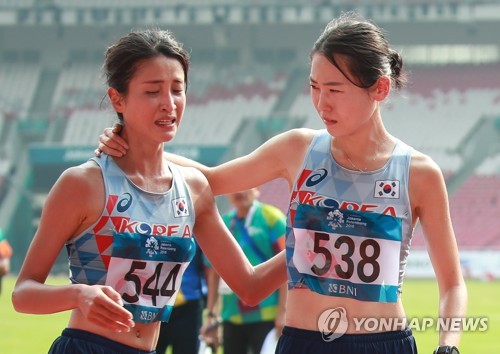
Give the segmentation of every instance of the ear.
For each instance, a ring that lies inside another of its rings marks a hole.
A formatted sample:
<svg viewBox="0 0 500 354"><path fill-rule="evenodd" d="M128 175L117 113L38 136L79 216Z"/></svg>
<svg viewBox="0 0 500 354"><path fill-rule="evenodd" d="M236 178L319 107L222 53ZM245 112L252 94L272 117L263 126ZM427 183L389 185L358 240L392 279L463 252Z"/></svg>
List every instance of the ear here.
<svg viewBox="0 0 500 354"><path fill-rule="evenodd" d="M372 93L375 100L379 101L383 101L389 95L391 84L390 78L386 76L381 76L377 81L372 87L373 89Z"/></svg>
<svg viewBox="0 0 500 354"><path fill-rule="evenodd" d="M122 113L123 107L123 96L114 88L109 87L111 88L108 88L108 96L110 100L113 107L117 113Z"/></svg>

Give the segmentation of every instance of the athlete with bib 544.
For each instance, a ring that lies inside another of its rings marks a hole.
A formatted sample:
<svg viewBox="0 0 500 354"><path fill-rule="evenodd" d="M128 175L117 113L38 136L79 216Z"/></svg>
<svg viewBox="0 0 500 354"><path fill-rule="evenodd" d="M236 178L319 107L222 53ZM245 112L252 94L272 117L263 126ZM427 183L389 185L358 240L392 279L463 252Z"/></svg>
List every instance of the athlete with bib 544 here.
<svg viewBox="0 0 500 354"><path fill-rule="evenodd" d="M129 33L107 50L104 66L110 101L124 127L122 133L129 143L129 153L122 157L103 156L67 170L62 174L50 192L42 213L41 220L19 275L12 297L15 309L22 313L45 314L72 310L68 326L52 345L49 353L155 353L161 321L168 321L185 270L195 253L194 236L213 266L235 292L247 302L256 305L286 281L285 252L257 267L252 266L224 224L218 212L208 181L202 173L194 168L178 166L166 159L163 146L175 137L185 109L189 56L167 30L143 30ZM44 284L63 246L68 250L71 284L58 286Z"/></svg>

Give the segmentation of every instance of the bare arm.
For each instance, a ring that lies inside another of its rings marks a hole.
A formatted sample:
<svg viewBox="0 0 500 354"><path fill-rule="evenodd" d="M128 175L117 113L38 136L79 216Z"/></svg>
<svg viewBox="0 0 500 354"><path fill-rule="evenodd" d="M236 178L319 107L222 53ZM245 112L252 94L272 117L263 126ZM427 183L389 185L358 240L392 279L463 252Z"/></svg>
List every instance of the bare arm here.
<svg viewBox="0 0 500 354"><path fill-rule="evenodd" d="M212 352L217 352L219 345L219 321L220 313L219 315L220 306L218 306L220 297L218 291L220 280L219 276L212 267L207 267L206 272L206 277L208 293L207 294L206 314L203 319L203 324L200 330L201 335L207 344L212 347Z"/></svg>
<svg viewBox="0 0 500 354"><path fill-rule="evenodd" d="M98 185L103 186L102 177L99 184L100 171L91 168L75 167L64 172L50 192L42 213L40 224L27 253L24 263L18 277L12 297L13 304L17 312L37 314L46 314L75 309L82 311L88 320L109 329L117 331L127 331L132 324L130 313L121 307L120 295L110 287L100 286L90 286L82 284L58 286L44 284L60 251L71 237L82 231L96 219L95 212L99 213L104 204L104 192L99 190Z"/></svg>
<svg viewBox="0 0 500 354"><path fill-rule="evenodd" d="M212 267L208 267L206 271L207 290L207 303L206 308L209 314L216 314L216 309L219 296L218 290L220 281L220 277L219 276Z"/></svg>
<svg viewBox="0 0 500 354"><path fill-rule="evenodd" d="M256 187L262 184L277 178L285 178L291 186L301 165L308 146L314 134L314 130L304 129L294 129L275 136L249 154L227 162L215 167L208 167L198 162L173 154L167 154L169 160L183 166L194 167L202 172L209 181L213 194L220 195ZM99 138L100 142L95 152L98 157L102 151L113 156L121 156L126 153L127 145L126 141L117 134L119 129L115 126L114 128L106 128Z"/></svg>
<svg viewBox="0 0 500 354"><path fill-rule="evenodd" d="M467 299L467 291L461 271L458 249L453 229L449 210L448 197L443 176L437 165L428 157L424 155L418 155L412 160L410 192L414 209L420 220L426 239L429 255L434 268L439 288L440 299L439 308L439 317L444 318L462 318L466 315ZM440 331L439 345L453 345L458 346L462 332ZM428 192L428 186L433 186L432 193Z"/></svg>
<svg viewBox="0 0 500 354"><path fill-rule="evenodd" d="M195 206L196 218L194 233L200 246L217 273L222 277L231 288L244 302L254 306L268 296L286 281L285 255L284 251L267 261L255 267L251 265L238 244L234 239L220 217L211 191L207 181L196 169L188 169L191 171L187 179L190 186Z"/></svg>
<svg viewBox="0 0 500 354"><path fill-rule="evenodd" d="M313 136L314 131L307 129L294 129L275 136L247 155L240 157L204 171L203 171L209 181L214 194L219 195L257 187L267 182L277 178L282 178L286 179L291 187L300 168L308 146Z"/></svg>

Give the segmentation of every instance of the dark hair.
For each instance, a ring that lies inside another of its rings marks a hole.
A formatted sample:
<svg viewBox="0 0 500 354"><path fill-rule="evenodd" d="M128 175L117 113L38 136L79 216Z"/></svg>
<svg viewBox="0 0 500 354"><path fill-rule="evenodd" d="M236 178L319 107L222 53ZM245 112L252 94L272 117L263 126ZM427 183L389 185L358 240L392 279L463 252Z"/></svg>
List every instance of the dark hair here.
<svg viewBox="0 0 500 354"><path fill-rule="evenodd" d="M386 75L390 77L392 85L397 89L403 87L406 81L406 76L402 69L403 61L399 53L390 48L382 29L373 23L366 20L354 12L346 12L329 23L315 43L311 52L310 57L317 53L321 53L335 66L339 69L348 80L358 87L367 88L371 86L382 76ZM345 72L341 64L346 65L349 72Z"/></svg>
<svg viewBox="0 0 500 354"><path fill-rule="evenodd" d="M107 49L105 55L105 60L102 69L108 86L114 88L119 92L123 94L127 94L129 84L137 69L138 64L142 61L154 58L161 55L178 60L182 66L184 71L184 78L186 90L188 82L188 73L190 64L189 59L189 54L175 38L169 30L149 29L143 30L133 31L122 37L114 44ZM118 112L118 117L122 122L123 118L122 115Z"/></svg>

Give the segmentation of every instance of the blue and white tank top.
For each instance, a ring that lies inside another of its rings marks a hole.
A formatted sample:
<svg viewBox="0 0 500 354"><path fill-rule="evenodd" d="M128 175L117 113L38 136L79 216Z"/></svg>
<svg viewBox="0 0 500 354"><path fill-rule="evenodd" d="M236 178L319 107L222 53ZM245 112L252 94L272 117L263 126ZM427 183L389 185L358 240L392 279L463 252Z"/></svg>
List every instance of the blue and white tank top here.
<svg viewBox="0 0 500 354"><path fill-rule="evenodd" d="M354 299L362 301L395 302L400 294L413 231L411 210L408 189L408 179L412 148L398 140L389 161L380 170L363 172L349 170L338 164L331 154L331 135L325 130L320 130L313 139L293 187L287 219L286 251L289 288L306 287L320 294Z"/></svg>
<svg viewBox="0 0 500 354"><path fill-rule="evenodd" d="M70 273L70 280L74 283L109 285L121 294L125 308L133 314L134 321L145 323L160 321L168 321L185 270L195 253L196 248L192 233L195 218L193 205L188 187L177 166L169 162L169 167L173 176L171 189L163 193L156 193L145 191L131 182L110 156L103 154L101 158L92 158L100 167L102 171L106 195L105 209L96 223L66 244L69 259Z"/></svg>

